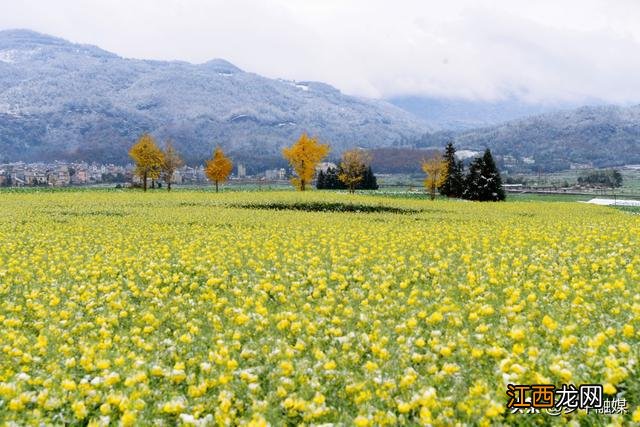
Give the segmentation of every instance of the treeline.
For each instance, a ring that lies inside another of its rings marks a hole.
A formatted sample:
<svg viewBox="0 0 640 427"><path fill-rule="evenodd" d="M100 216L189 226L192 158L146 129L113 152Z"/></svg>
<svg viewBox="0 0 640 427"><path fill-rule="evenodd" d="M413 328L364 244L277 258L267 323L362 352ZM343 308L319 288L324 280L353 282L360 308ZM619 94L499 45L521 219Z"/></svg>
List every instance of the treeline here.
<svg viewBox="0 0 640 427"><path fill-rule="evenodd" d="M330 145L317 142L317 138L304 134L291 146L283 149L282 154L295 172L295 176L291 179L292 184L302 192L316 179L316 189L346 189L352 193L356 190L378 190L378 183L371 166L371 154L361 149L348 150L342 153L341 160L338 167L318 171L318 165L330 153ZM433 200L437 189L443 196L481 201L498 201L506 199L500 174L489 149L485 151L484 155L473 160L465 174L463 161L457 159L455 148L451 142L446 145L444 155L434 154L422 160L422 168L426 175L424 183ZM163 149L159 148L150 134L144 134L128 153L135 162L135 175L141 179L143 188L147 191L147 182L150 178L153 189L157 180L165 180L169 191L175 171L184 163L169 140ZM217 193L220 182L225 182L231 174L233 163L218 146L211 157L206 163L205 174L215 185Z"/></svg>
<svg viewBox="0 0 640 427"><path fill-rule="evenodd" d="M582 175L577 178L577 183L582 184L605 187L616 188L621 187L623 182L623 178L621 174L618 170L607 170L603 171L592 171L588 173Z"/></svg>

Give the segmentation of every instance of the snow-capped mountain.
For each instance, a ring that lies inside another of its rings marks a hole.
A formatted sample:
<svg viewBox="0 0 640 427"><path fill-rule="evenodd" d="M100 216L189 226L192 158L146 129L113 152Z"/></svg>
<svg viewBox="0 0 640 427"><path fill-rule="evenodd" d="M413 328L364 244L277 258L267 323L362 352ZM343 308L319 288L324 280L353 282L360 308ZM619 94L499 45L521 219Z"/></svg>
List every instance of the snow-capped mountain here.
<svg viewBox="0 0 640 427"><path fill-rule="evenodd" d="M331 144L335 153L352 146L369 147L387 146L398 140L416 137L429 129L422 122L409 113L386 102L347 96L329 85L316 82L298 82L270 79L242 70L226 61L217 59L198 65L185 62L127 59L93 46L74 44L61 39L25 30L0 31L0 161L72 159L118 162L128 162L127 150L141 133L149 131L161 141L170 137L188 161L198 162L210 155L212 148L218 143L235 156L257 162L271 162L280 157L281 148L292 143L303 131Z"/></svg>

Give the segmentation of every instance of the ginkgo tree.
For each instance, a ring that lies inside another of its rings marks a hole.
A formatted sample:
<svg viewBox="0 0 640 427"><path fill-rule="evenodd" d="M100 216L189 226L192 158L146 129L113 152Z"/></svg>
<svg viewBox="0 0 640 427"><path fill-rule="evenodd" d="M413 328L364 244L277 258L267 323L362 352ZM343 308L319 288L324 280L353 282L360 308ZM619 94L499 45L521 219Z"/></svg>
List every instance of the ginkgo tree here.
<svg viewBox="0 0 640 427"><path fill-rule="evenodd" d="M422 160L422 169L427 175L424 184L428 191L432 200L435 199L436 191L443 183L447 175L447 163L440 153L431 156L428 158Z"/></svg>
<svg viewBox="0 0 640 427"><path fill-rule="evenodd" d="M225 155L221 148L218 146L215 150L211 159L206 162L205 172L209 180L215 183L216 192L219 192L219 183L226 181L231 173L233 168L233 162L227 157Z"/></svg>
<svg viewBox="0 0 640 427"><path fill-rule="evenodd" d="M163 156L162 171L164 180L167 185L167 190L171 192L171 185L175 175L175 171L184 165L184 163L177 151L174 147L172 142L170 140L165 143L165 148L163 151Z"/></svg>
<svg viewBox="0 0 640 427"><path fill-rule="evenodd" d="M344 151L340 165L339 179L346 185L350 193L354 193L356 187L363 181L365 173L367 169L367 165L371 160L369 154L362 150L358 149Z"/></svg>
<svg viewBox="0 0 640 427"><path fill-rule="evenodd" d="M301 191L305 191L307 184L310 184L313 179L318 163L329 153L330 149L329 144L322 144L318 142L317 138L310 137L305 133L300 136L296 143L289 147L283 149L283 156L290 164L297 176L291 180L294 186Z"/></svg>
<svg viewBox="0 0 640 427"><path fill-rule="evenodd" d="M162 150L157 146L153 137L149 134L145 132L139 139L135 145L130 149L129 154L136 164L135 173L142 181L144 191L147 191L147 180L151 178L154 182L159 179L164 160L164 156Z"/></svg>

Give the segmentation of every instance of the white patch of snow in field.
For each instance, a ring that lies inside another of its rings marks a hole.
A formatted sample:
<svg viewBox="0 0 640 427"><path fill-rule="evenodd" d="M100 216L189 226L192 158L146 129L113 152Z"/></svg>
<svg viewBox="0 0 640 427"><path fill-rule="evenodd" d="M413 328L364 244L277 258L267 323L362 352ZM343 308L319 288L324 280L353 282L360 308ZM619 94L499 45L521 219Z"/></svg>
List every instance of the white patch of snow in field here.
<svg viewBox="0 0 640 427"><path fill-rule="evenodd" d="M302 84L295 84L296 87L302 89L304 91L308 91L309 89L310 88L306 85Z"/></svg>
<svg viewBox="0 0 640 427"><path fill-rule="evenodd" d="M233 73L231 73L219 72L218 75L228 77L233 76Z"/></svg>
<svg viewBox="0 0 640 427"><path fill-rule="evenodd" d="M605 206L609 206L613 205L618 206L636 206L640 207L640 200L616 199L595 198L583 203L587 203Z"/></svg>

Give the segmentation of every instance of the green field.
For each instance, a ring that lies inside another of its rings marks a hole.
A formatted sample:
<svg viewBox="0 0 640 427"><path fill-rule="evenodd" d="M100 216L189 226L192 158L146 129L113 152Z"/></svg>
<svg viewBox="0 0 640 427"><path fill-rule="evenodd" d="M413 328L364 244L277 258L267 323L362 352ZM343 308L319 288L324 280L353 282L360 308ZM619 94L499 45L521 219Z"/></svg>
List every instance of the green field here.
<svg viewBox="0 0 640 427"><path fill-rule="evenodd" d="M585 170L569 170L552 173L544 173L512 174L510 178L526 180L528 186L551 187L555 186L559 187L576 185L579 177L592 172L605 169L587 169ZM625 194L631 194L640 195L640 169L618 169L623 178L622 187L614 189L607 189L604 191L608 193ZM507 177L504 175L503 180Z"/></svg>
<svg viewBox="0 0 640 427"><path fill-rule="evenodd" d="M640 253L640 216L622 210L552 199L512 197L508 203L483 203L449 200L428 201L424 194L355 194L327 192L179 190L175 191L83 190L61 191L1 191L0 200L0 425L324 425L439 425L545 424L624 425L640 420ZM563 416L512 414L506 409L508 384L603 384L606 399L627 398L628 414L600 415L579 410Z"/></svg>

